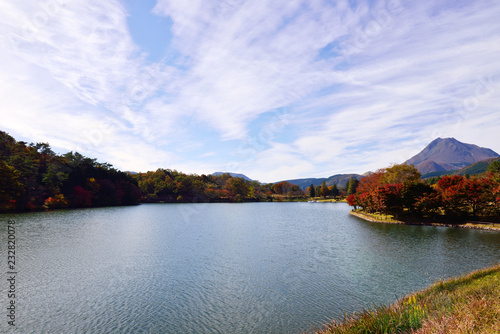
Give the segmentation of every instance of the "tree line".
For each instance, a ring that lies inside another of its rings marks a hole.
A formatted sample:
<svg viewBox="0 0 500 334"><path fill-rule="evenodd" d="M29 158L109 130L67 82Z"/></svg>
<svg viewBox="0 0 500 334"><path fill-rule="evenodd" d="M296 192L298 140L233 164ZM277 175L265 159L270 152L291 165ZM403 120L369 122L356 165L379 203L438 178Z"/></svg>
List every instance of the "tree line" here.
<svg viewBox="0 0 500 334"><path fill-rule="evenodd" d="M100 163L77 152L70 152L62 155L55 154L47 143L28 143L21 141L17 141L5 132L0 131L0 211L17 211L80 207L132 205L140 203L141 194L136 181L129 175L113 168L110 164Z"/></svg>
<svg viewBox="0 0 500 334"><path fill-rule="evenodd" d="M142 201L147 203L158 202L172 203L181 202L187 202L191 203L202 202L233 202L298 200L304 198L305 194L298 186L285 181L277 183L262 184L257 181L251 181L238 177L232 177L228 172L220 175L209 175L185 174L176 170L164 169L156 169L158 170L145 173L139 173L132 176L137 182L142 194Z"/></svg>
<svg viewBox="0 0 500 334"><path fill-rule="evenodd" d="M29 143L17 140L0 130L0 211L14 211L105 206L133 205L141 203L164 202L171 203L273 201L303 200L309 197L328 197L341 198L346 196L350 205L370 213L375 212L396 215L425 216L446 215L456 217L496 215L500 214L500 161L491 162L487 173L473 177L456 175L439 177L433 184L425 183L416 167L403 164L383 169L361 179L351 178L342 190L335 185L327 186L325 181L317 188L313 184L304 191L298 186L286 181L266 184L232 176L228 173L220 175L206 175L186 174L175 170L165 169L135 174L127 173L117 170L110 165L84 156L77 152L71 152L61 155L55 154L47 143Z"/></svg>
<svg viewBox="0 0 500 334"><path fill-rule="evenodd" d="M439 177L434 184L428 184L421 180L421 175L413 165L400 164L379 171L361 179L355 193L350 195L347 199L349 205L369 213L376 213L389 214L398 217L405 215L418 217L425 216L433 217L438 216L447 216L455 218L463 218L473 216L490 216L500 214L500 162L496 161L491 163L486 173L473 177L457 175Z"/></svg>
<svg viewBox="0 0 500 334"><path fill-rule="evenodd" d="M322 181L322 184L316 187L312 183L306 190L306 195L312 198L318 197L322 197L324 198L329 197L338 199L342 199L351 194L355 193L359 182L356 178L352 177L347 182L344 188L340 188L335 184L328 186L327 185L325 180Z"/></svg>
<svg viewBox="0 0 500 334"><path fill-rule="evenodd" d="M107 163L101 163L94 159L86 157L77 152L71 152L61 155L54 153L48 143L28 143L16 140L5 132L0 131L0 212L68 208L132 205L142 203L165 202L172 203L270 201L284 201L305 199L306 194L298 186L285 181L277 183L262 184L257 181L249 181L226 173L219 176L188 174L168 169L161 169L145 173L132 174L117 170Z"/></svg>

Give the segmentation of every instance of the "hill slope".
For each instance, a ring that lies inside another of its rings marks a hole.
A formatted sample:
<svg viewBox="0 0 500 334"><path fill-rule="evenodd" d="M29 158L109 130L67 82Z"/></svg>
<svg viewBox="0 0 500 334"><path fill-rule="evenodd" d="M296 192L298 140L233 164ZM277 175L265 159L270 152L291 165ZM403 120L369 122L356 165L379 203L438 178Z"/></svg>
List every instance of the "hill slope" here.
<svg viewBox="0 0 500 334"><path fill-rule="evenodd" d="M404 163L408 164L412 164L423 174L434 172L457 170L477 162L488 159L500 156L490 149L480 147L476 145L463 143L453 138L438 138L433 141L419 153Z"/></svg>
<svg viewBox="0 0 500 334"><path fill-rule="evenodd" d="M303 191L312 184L315 186L320 186L325 179L327 186L332 186L330 185L336 184L338 188L343 188L350 179L351 177L355 178L359 180L364 176L357 174L338 174L325 178L310 178L300 179L286 180L286 181L299 186Z"/></svg>
<svg viewBox="0 0 500 334"><path fill-rule="evenodd" d="M493 158L480 161L458 170L452 171L438 171L429 173L422 175L422 179L446 175L469 175L471 176L481 174L487 171L490 164L494 161L500 161L500 157L496 157L498 158Z"/></svg>
<svg viewBox="0 0 500 334"><path fill-rule="evenodd" d="M493 158L480 161L463 168L455 172L455 174L460 175L475 175L480 174L486 172L490 164L494 161L500 161L500 157L496 157L498 158Z"/></svg>
<svg viewBox="0 0 500 334"><path fill-rule="evenodd" d="M217 176L219 176L225 173L227 173L231 175L232 177L236 177L243 178L245 180L250 181L254 181L246 176L247 175L237 173L227 172L214 172L216 173L212 173L212 175Z"/></svg>

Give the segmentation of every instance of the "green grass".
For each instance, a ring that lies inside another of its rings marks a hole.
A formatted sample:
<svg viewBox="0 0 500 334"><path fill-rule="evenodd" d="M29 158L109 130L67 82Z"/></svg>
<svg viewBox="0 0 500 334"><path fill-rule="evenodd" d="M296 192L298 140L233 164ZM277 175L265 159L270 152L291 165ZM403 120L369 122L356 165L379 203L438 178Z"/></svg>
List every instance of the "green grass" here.
<svg viewBox="0 0 500 334"><path fill-rule="evenodd" d="M344 317L344 319L325 325L323 329L318 330L317 334L378 333L417 333L421 334L434 333L500 333L500 264L490 268L473 272L465 276L437 282L426 289L403 298L389 306L380 306Z"/></svg>

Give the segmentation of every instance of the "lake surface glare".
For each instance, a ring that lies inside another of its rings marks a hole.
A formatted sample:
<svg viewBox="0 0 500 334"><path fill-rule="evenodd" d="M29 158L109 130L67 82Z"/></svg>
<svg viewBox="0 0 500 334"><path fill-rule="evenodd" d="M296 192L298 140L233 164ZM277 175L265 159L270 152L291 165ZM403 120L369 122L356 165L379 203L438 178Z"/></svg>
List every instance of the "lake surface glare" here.
<svg viewBox="0 0 500 334"><path fill-rule="evenodd" d="M16 286L16 330L23 333L295 333L310 330L331 320L376 304L392 302L408 293L425 287L439 279L455 276L498 263L500 259L500 232L434 227L373 224L348 215L350 207L342 203L244 203L240 204L145 204L137 206L0 215L0 270L5 278L6 268L7 220L16 220L16 263L18 272ZM1 308L6 310L8 284L4 278L0 284ZM4 333L8 326L5 312L0 330Z"/></svg>

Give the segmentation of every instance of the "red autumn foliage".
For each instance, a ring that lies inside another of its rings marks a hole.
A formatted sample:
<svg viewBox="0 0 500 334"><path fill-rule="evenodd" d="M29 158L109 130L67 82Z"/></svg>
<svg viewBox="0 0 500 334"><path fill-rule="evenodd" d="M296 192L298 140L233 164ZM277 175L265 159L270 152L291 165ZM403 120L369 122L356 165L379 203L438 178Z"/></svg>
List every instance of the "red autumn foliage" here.
<svg viewBox="0 0 500 334"><path fill-rule="evenodd" d="M359 193L369 193L373 191L377 188L382 185L382 178L384 173L380 170L368 176L362 178L357 187L356 192Z"/></svg>
<svg viewBox="0 0 500 334"><path fill-rule="evenodd" d="M346 200L347 200L348 205L355 207L357 206L356 201L355 194L352 194L348 196Z"/></svg>
<svg viewBox="0 0 500 334"><path fill-rule="evenodd" d="M458 175L448 176L443 176L434 187L420 181L406 182L394 184L384 184L384 172L379 171L361 180L357 193L348 198L348 204L355 207L359 207L368 212L379 212L387 214L399 215L403 213L415 215L434 215L442 213L452 216L470 216L500 214L500 179L497 175L492 173L474 178L470 178Z"/></svg>
<svg viewBox="0 0 500 334"><path fill-rule="evenodd" d="M72 206L79 207L88 207L92 205L92 192L84 189L80 186L76 186L75 188L74 186L73 192L71 198L71 202Z"/></svg>

